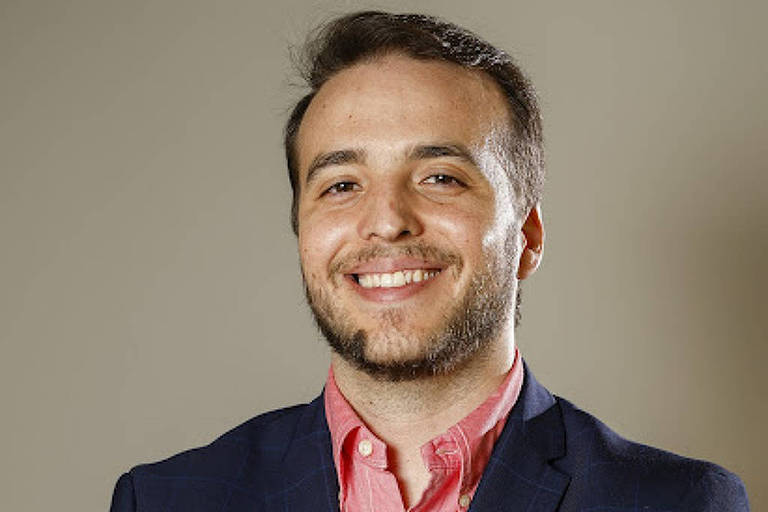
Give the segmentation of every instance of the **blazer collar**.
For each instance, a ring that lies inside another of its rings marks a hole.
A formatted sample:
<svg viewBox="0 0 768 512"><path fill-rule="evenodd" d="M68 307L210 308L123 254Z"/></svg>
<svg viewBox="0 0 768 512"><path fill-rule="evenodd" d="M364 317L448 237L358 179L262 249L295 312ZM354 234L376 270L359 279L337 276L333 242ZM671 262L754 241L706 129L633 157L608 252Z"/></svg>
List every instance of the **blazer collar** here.
<svg viewBox="0 0 768 512"><path fill-rule="evenodd" d="M556 511L571 478L554 467L551 463L565 455L565 432L559 406L552 395L536 381L526 364L523 387L491 456L469 510L473 512L504 510L534 510L538 512ZM283 458L283 476L287 485L291 485L290 500L291 510L305 510L338 512L338 483L332 453L332 446L325 413L322 394L305 408Z"/></svg>
<svg viewBox="0 0 768 512"><path fill-rule="evenodd" d="M557 469L552 463L565 455L565 430L559 405L554 398L534 377L526 365L524 381L520 396L512 410L502 433L494 449L470 507L470 512L481 512L494 510L534 510L538 512L556 511L570 482L570 476Z"/></svg>

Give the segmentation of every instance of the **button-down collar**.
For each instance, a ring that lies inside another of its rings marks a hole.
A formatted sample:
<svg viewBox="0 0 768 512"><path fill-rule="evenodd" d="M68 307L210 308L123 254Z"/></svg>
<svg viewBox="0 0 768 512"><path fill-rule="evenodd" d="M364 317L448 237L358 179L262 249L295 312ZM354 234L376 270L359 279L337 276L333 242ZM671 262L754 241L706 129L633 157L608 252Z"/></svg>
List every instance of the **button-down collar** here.
<svg viewBox="0 0 768 512"><path fill-rule="evenodd" d="M465 511L470 503L497 439L503 429L506 418L518 397L523 382L523 365L517 351L514 363L501 385L477 408L442 434L421 446L421 457L432 479L418 502L408 510L413 512L430 511ZM390 470L387 445L369 430L338 389L331 368L328 375L325 391L325 409L333 446L333 454L339 480L341 510L373 512L374 503L378 512L404 512L403 501L396 478Z"/></svg>

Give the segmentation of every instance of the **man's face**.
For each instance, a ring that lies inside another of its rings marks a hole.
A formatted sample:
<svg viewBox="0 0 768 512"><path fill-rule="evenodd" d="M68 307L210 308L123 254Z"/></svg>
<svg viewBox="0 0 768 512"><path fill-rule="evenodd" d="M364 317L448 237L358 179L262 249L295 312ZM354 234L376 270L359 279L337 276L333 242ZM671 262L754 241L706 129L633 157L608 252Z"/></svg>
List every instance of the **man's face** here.
<svg viewBox="0 0 768 512"><path fill-rule="evenodd" d="M512 329L511 322L521 223L504 170L506 164L501 146L506 138L509 116L501 90L488 76L452 64L391 55L342 70L323 85L308 108L298 134L299 181L298 242L308 299L319 326L337 353L361 369L377 377L396 380L448 372Z"/></svg>

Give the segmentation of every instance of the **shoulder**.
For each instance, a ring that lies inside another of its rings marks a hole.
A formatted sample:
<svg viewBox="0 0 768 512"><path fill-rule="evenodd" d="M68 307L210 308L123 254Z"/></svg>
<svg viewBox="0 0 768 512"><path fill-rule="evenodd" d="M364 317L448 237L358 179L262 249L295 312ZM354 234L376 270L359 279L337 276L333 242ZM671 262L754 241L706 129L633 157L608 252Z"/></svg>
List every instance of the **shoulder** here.
<svg viewBox="0 0 768 512"><path fill-rule="evenodd" d="M556 464L565 472L571 475L570 495L581 502L585 500L602 504L613 503L619 506L628 505L630 501L641 502L651 510L710 510L747 511L748 507L745 487L736 475L713 463L677 455L670 452L627 440L619 435L593 416L561 398L557 398L562 414L565 431L566 456Z"/></svg>
<svg viewBox="0 0 768 512"><path fill-rule="evenodd" d="M219 501L233 489L240 489L256 496L261 492L260 485L266 486L277 477L277 472L289 447L296 444L322 442L327 433L321 399L312 402L272 411L257 416L223 434L208 445L188 450L160 461L136 466L120 478L116 486L113 498L113 511L145 510L141 505L163 503L182 488L186 495L197 495L199 499Z"/></svg>
<svg viewBox="0 0 768 512"><path fill-rule="evenodd" d="M147 476L156 477L172 477L176 475L187 475L192 474L220 478L233 478L237 471L238 463L248 456L252 462L260 460L267 465L279 460L288 445L297 433L305 414L311 409L312 404L303 404L268 412L257 416L221 435L209 445L188 450L161 461L135 467L131 472L134 478Z"/></svg>

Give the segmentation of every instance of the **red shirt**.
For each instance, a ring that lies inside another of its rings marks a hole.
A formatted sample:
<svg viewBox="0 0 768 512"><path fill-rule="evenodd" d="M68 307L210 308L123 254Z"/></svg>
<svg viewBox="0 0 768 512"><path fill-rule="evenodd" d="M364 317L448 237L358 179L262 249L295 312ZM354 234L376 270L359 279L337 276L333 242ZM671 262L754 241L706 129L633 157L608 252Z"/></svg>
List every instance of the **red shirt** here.
<svg viewBox="0 0 768 512"><path fill-rule="evenodd" d="M523 381L523 366L517 351L514 364L499 388L467 416L442 434L421 446L422 459L432 478L419 501L410 508L409 512L465 512L470 504L495 443L503 428L507 417L518 397ZM340 490L339 499L341 512L405 512L404 502L395 475L390 471L387 456L387 445L369 430L338 389L331 368L325 388L325 412L330 431Z"/></svg>

